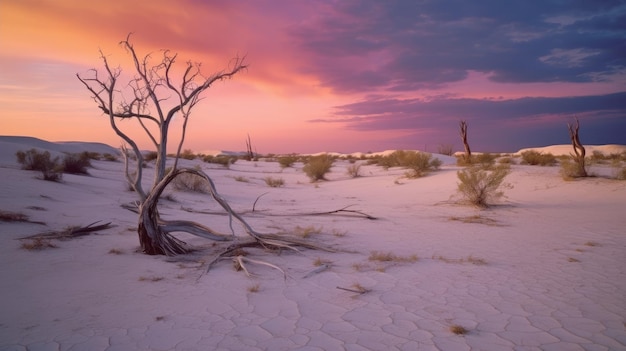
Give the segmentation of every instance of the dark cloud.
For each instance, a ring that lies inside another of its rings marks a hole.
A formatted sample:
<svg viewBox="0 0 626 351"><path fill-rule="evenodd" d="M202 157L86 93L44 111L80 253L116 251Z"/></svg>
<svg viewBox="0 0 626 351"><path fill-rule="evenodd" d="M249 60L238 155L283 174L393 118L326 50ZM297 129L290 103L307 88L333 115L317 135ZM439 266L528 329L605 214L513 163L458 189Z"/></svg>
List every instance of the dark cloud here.
<svg viewBox="0 0 626 351"><path fill-rule="evenodd" d="M366 1L342 1L326 7L319 16L290 28L291 36L299 47L309 54L314 62L307 70L320 77L323 84L341 92L360 92L373 90L404 91L435 87L465 79L469 70L491 74L491 79L498 82L584 82L610 75L626 68L626 3L622 1L587 1L575 2L549 1L485 1L469 2L464 0L384 1L370 0Z"/></svg>
<svg viewBox="0 0 626 351"><path fill-rule="evenodd" d="M433 145L444 140L457 140L457 125L460 120L467 120L471 127L476 146L481 150L502 151L513 151L525 147L569 143L565 125L575 117L579 117L583 126L585 143L594 144L626 144L626 92L606 95L577 97L543 98L532 97L507 100L495 100L456 98L448 96L436 97L428 101L419 99L387 99L375 97L359 102L336 107L335 118L310 121L320 123L340 123L349 129L365 131L390 130L413 132L420 137L413 140L413 145L404 145L405 148L418 147L422 146L418 140ZM425 137L425 130L429 136Z"/></svg>

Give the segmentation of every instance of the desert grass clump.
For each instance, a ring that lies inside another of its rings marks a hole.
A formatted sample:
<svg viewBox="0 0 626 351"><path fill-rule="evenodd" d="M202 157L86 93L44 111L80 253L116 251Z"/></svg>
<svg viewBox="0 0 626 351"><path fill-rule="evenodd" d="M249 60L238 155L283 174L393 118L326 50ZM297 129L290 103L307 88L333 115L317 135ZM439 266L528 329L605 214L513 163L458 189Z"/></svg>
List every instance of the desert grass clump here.
<svg viewBox="0 0 626 351"><path fill-rule="evenodd" d="M577 178L582 178L588 176L586 169L581 169L580 163L573 161L569 158L563 158L560 162L560 174L564 180L568 181L573 180Z"/></svg>
<svg viewBox="0 0 626 351"><path fill-rule="evenodd" d="M256 285L252 285L247 288L248 292L252 293L256 293L259 292L260 288L260 284L254 284Z"/></svg>
<svg viewBox="0 0 626 351"><path fill-rule="evenodd" d="M354 163L356 164L351 164L351 165L347 167L347 169L346 173L352 178L356 178L361 176L361 172L360 174L361 168L361 164L358 164Z"/></svg>
<svg viewBox="0 0 626 351"><path fill-rule="evenodd" d="M385 169L388 169L392 167L401 167L409 170L406 175L409 178L418 178L438 169L441 165L441 161L437 158L433 158L430 153L412 151L398 150L388 155L372 159L372 163L375 163Z"/></svg>
<svg viewBox="0 0 626 351"><path fill-rule="evenodd" d="M143 155L144 161L144 162L148 162L156 160L158 157L158 153L155 151L150 151Z"/></svg>
<svg viewBox="0 0 626 351"><path fill-rule="evenodd" d="M108 153L104 153L102 156L102 158L104 161L115 162L118 160L117 156Z"/></svg>
<svg viewBox="0 0 626 351"><path fill-rule="evenodd" d="M456 324L454 324L449 327L450 332L451 332L456 335L464 335L468 333L469 331L465 328L463 326Z"/></svg>
<svg viewBox="0 0 626 351"><path fill-rule="evenodd" d="M309 159L303 168L304 173L310 178L311 182L314 182L322 180L326 180L325 176L331 169L334 161L333 157L327 154L323 154L316 156L310 157Z"/></svg>
<svg viewBox="0 0 626 351"><path fill-rule="evenodd" d="M457 191L471 204L483 208L487 207L494 201L502 197L504 194L500 189L506 176L510 173L510 167L507 165L499 165L489 169L473 166L457 172L457 176L459 180Z"/></svg>
<svg viewBox="0 0 626 351"><path fill-rule="evenodd" d="M285 183L284 180L285 179L270 177L269 176L264 178L265 182L268 186L276 188L284 186Z"/></svg>
<svg viewBox="0 0 626 351"><path fill-rule="evenodd" d="M615 172L615 179L620 180L626 180L626 167L620 169L618 168Z"/></svg>
<svg viewBox="0 0 626 351"><path fill-rule="evenodd" d="M532 150L528 150L521 153L522 160L520 164L530 165L549 166L553 166L557 163L557 159L553 154L549 153L543 153Z"/></svg>
<svg viewBox="0 0 626 351"><path fill-rule="evenodd" d="M290 155L282 156L278 157L278 162L281 168L285 168L292 167L294 163L298 161L298 156L294 154Z"/></svg>
<svg viewBox="0 0 626 351"><path fill-rule="evenodd" d="M71 174L88 174L87 168L92 166L90 160L91 160L89 152L84 152L79 154L69 154L64 157L63 162L63 172Z"/></svg>
<svg viewBox="0 0 626 351"><path fill-rule="evenodd" d="M211 155L206 155L204 156L203 157L203 161L207 163L216 164L217 164L221 165L228 169L228 167L229 169L231 164L233 164L237 161L237 157L234 157L222 155L215 156Z"/></svg>
<svg viewBox="0 0 626 351"><path fill-rule="evenodd" d="M180 153L180 157L187 160L192 160L196 158L198 156L196 155L195 155L191 149L185 149Z"/></svg>
<svg viewBox="0 0 626 351"><path fill-rule="evenodd" d="M235 181L248 183L249 181L249 179L243 176L235 176L234 179Z"/></svg>
<svg viewBox="0 0 626 351"><path fill-rule="evenodd" d="M418 260L417 255L403 256L398 256L390 252L372 251L368 259L369 261L388 262L397 262L404 263L417 262Z"/></svg>
<svg viewBox="0 0 626 351"><path fill-rule="evenodd" d="M34 148L26 151L16 151L17 162L21 164L23 170L33 170L42 172L43 178L44 180L53 181L60 181L62 178L63 165L59 162L59 157L51 158L51 154L47 151L41 152Z"/></svg>
<svg viewBox="0 0 626 351"><path fill-rule="evenodd" d="M172 182L174 189L181 191L193 192L202 193L208 193L208 187L203 178L194 174L188 173L180 173ZM166 169L166 174L171 172L171 168ZM196 166L195 169L200 170L200 166Z"/></svg>
<svg viewBox="0 0 626 351"><path fill-rule="evenodd" d="M23 241L21 245L21 248L29 251L39 251L50 248L57 248L58 246L54 244L48 239L38 237L32 239Z"/></svg>
<svg viewBox="0 0 626 351"><path fill-rule="evenodd" d="M315 234L320 234L322 231L323 227L318 227L312 226L304 227L296 226L294 230L294 233L298 236L302 237L303 238L307 238Z"/></svg>

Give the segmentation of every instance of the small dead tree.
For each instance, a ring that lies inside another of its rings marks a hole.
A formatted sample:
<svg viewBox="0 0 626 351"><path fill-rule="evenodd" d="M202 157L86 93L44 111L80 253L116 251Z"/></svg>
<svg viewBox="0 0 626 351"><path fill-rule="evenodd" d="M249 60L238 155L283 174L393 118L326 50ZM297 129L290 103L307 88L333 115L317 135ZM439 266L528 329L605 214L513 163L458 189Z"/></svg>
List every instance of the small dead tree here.
<svg viewBox="0 0 626 351"><path fill-rule="evenodd" d="M580 125L577 117L575 120L575 125L568 123L568 128L574 152L571 156L574 161L577 165L577 177L588 177L587 172L585 166L585 159L586 151L584 147L581 143L579 137L579 129Z"/></svg>
<svg viewBox="0 0 626 351"><path fill-rule="evenodd" d="M464 146L465 152L464 157L465 163L470 164L471 164L471 150L467 140L467 123L465 120L461 120L459 125L460 127L460 135Z"/></svg>
<svg viewBox="0 0 626 351"><path fill-rule="evenodd" d="M167 150L170 134L170 126L174 118L182 118L183 122L181 135L173 168L175 170L184 141L189 118L194 108L202 98L202 93L212 86L215 82L229 79L246 68L245 57L233 59L228 69L216 72L207 77L202 74L200 63L187 62L181 77L175 77L174 71L178 55L163 49L161 60L152 63L152 54L147 54L141 59L130 40L131 33L119 44L129 53L134 69L134 76L123 86L120 82L122 71L120 67L115 68L110 65L104 53L100 50L100 57L103 62L104 70L91 69L86 75L77 74L77 77L90 93L97 105L109 118L110 125L117 135L130 146L136 159L135 172L129 172L127 153L124 149L126 176L128 181L143 201L148 196L142 185L142 171L144 159L136 142L120 128L119 121L136 120L154 146L157 153L155 177L151 189L165 177Z"/></svg>
<svg viewBox="0 0 626 351"><path fill-rule="evenodd" d="M249 134L247 135L246 144L246 158L249 162L250 161L255 159L255 155L253 151L252 146L251 140Z"/></svg>

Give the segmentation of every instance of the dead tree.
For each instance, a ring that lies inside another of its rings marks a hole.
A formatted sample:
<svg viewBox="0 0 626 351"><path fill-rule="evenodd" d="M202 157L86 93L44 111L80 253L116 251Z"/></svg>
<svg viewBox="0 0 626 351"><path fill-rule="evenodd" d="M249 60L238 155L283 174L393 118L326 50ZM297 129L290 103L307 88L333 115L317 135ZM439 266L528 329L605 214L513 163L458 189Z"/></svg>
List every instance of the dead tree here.
<svg viewBox="0 0 626 351"><path fill-rule="evenodd" d="M270 234L262 234L256 231L238 214L234 211L223 197L218 194L214 183L208 175L200 170L188 168L181 168L168 173L164 179L156 185L140 208L138 233L143 252L152 255L163 254L171 256L189 252L193 250L183 242L170 234L174 232L184 232L216 241L234 241L231 245L218 256L209 266L221 258L244 247L258 247L266 249L294 249L300 247L332 251L328 249L294 238ZM163 191L170 182L183 173L189 173L202 178L208 183L209 194L228 214L232 232L228 234L218 233L210 228L194 222L181 220L165 220L160 217L158 209L158 201ZM243 238L236 236L232 227L233 220L239 222L248 236Z"/></svg>
<svg viewBox="0 0 626 351"><path fill-rule="evenodd" d="M157 207L158 199L166 185L181 172L176 172L178 161L184 141L188 121L193 109L202 98L202 93L218 81L229 79L246 68L244 58L235 58L228 69L216 72L208 77L202 74L199 63L187 62L181 77L175 78L173 72L177 56L164 49L161 60L151 64L152 55L148 54L140 59L130 40L130 35L119 44L130 54L135 73L125 86L119 84L122 76L121 68L112 68L102 50L100 54L104 67L103 72L93 68L87 75L77 74L77 77L90 93L100 110L106 115L113 130L131 147L136 159L135 172L130 172L127 150L123 148L126 178L140 197L138 236L144 253L172 255L183 253L188 251L183 242L170 235L174 231L185 232L215 240L231 240L228 236L221 235L197 223L186 221L164 221L160 219ZM133 138L121 129L118 122L124 120L136 120L153 144L157 153L154 182L149 191L144 190L142 183L143 156ZM182 131L172 172L166 177L165 170L170 128L173 118L183 118Z"/></svg>
<svg viewBox="0 0 626 351"><path fill-rule="evenodd" d="M459 125L460 127L460 134L464 147L465 151L464 158L466 164L471 164L471 150L467 140L467 123L465 120L461 120Z"/></svg>
<svg viewBox="0 0 626 351"><path fill-rule="evenodd" d="M133 138L121 129L117 122L124 120L134 120L139 124L154 146L157 153L155 177L151 189L165 177L167 150L170 134L170 126L174 118L182 118L182 131L173 168L175 170L185 137L187 126L192 110L202 98L202 93L218 81L229 79L248 67L244 63L245 57L233 59L228 69L216 72L207 77L201 73L201 63L187 62L181 77L175 77L173 73L178 56L167 50L161 51L162 57L158 62L152 63L152 54L148 54L140 58L131 42L130 35L119 43L130 55L134 70L134 76L124 85L119 83L122 73L121 67L114 68L110 65L104 53L100 50L100 56L103 62L104 70L91 69L87 75L77 74L77 77L90 93L99 108L108 116L111 127L119 137L130 146L136 159L135 172L128 171L128 161L126 157L126 178L143 201L148 195L142 185L143 156Z"/></svg>
<svg viewBox="0 0 626 351"><path fill-rule="evenodd" d="M246 158L249 162L250 161L255 159L255 155L253 151L252 146L251 140L249 134L247 135L246 144Z"/></svg>
<svg viewBox="0 0 626 351"><path fill-rule="evenodd" d="M580 128L578 117L575 120L575 125L568 123L568 128L574 152L575 153L570 155L578 167L577 174L578 177L588 177L587 172L585 166L585 159L586 151L584 147L581 143L579 137L579 126Z"/></svg>

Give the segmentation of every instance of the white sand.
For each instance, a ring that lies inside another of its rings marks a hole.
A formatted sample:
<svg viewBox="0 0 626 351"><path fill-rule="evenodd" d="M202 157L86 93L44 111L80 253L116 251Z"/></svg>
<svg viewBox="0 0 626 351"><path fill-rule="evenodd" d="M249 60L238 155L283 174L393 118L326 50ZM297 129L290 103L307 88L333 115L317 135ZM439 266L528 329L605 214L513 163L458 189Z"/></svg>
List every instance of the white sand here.
<svg viewBox="0 0 626 351"><path fill-rule="evenodd" d="M54 151L111 150L101 145L73 144L46 144L33 139L0 137L0 210L19 212L45 224L0 222L0 350L524 350L626 350L626 182L600 178L563 182L556 167L513 166L504 203L485 211L453 204L449 200L455 193L457 168L448 157L441 170L421 179L401 179L405 170L362 165L363 177L352 179L345 174L348 161L336 161L328 181L311 185L298 164L282 171L276 162L237 162L228 169L198 161L184 161L185 166L200 165L215 181L220 192L237 211L250 211L257 196L256 212L244 216L260 232L289 232L298 226L321 228L321 234L312 234L308 239L345 251L336 253L312 251L273 253L250 249L251 258L266 260L285 269L290 277L285 282L281 273L266 266L251 265L252 278L234 270L231 261L220 262L206 275L204 263L220 250L204 239L181 236L191 244L208 248L184 263L137 253L136 215L119 206L136 198L126 190L120 162L94 161L90 176L64 175L62 184L36 179L38 173L20 170L14 159L15 150L35 147ZM206 195L170 191L177 202L161 201L164 217L191 219L227 232L227 216L186 213L180 207L211 211L219 209ZM117 226L83 238L54 242L59 247L31 252L20 247L19 237L75 225L86 225L95 221L114 222ZM298 216L294 214L335 210L346 206L380 218L376 220L342 216ZM418 262L374 262L367 260L373 249L406 257L418 255ZM332 268L304 279L317 257L332 262ZM285 179L284 188L269 188L263 180L268 176ZM351 288L355 282L372 291L360 295L336 288ZM459 324L470 331L465 336L453 335L448 327ZM451 218L462 218L478 216L486 223L465 223ZM484 266L467 262L469 256L486 261ZM110 254L110 249L122 250L122 254ZM259 292L248 291L258 283ZM244 177L248 182L237 181L234 177Z"/></svg>

